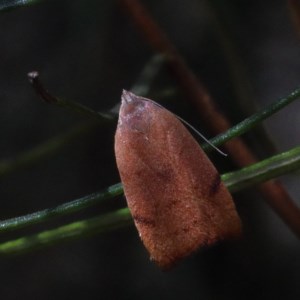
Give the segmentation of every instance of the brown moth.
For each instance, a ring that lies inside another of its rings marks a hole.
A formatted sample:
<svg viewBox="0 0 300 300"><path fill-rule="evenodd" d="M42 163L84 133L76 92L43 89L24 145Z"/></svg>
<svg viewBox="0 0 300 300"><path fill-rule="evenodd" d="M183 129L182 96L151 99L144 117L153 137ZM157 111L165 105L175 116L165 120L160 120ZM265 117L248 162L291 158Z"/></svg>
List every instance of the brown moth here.
<svg viewBox="0 0 300 300"><path fill-rule="evenodd" d="M239 236L241 229L241 223L230 194L222 182L219 174L212 163L186 128L172 113L156 104L151 100L137 96L130 92L123 91L118 124L115 139L115 149L116 159L128 205L140 236L152 259L162 268L166 269L201 246L210 245L225 238Z"/></svg>

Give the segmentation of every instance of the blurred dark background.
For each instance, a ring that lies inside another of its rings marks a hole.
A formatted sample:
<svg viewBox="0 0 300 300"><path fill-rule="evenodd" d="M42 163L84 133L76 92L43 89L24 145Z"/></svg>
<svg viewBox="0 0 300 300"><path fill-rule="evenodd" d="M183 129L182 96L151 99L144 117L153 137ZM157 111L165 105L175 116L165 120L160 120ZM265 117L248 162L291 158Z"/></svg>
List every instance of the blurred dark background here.
<svg viewBox="0 0 300 300"><path fill-rule="evenodd" d="M25 255L0 259L0 299L223 299L300 299L300 244L296 237L269 208L255 190L248 190L234 195L244 226L244 235L240 240L223 243L208 249L202 249L169 272L162 272L151 262L133 226L109 233L40 250ZM76 0L51 0L32 6L0 13L0 159L11 158L72 127L86 119L57 107L48 105L39 100L29 84L26 75L29 71L38 70L42 79L52 93L67 99L77 101L99 111L108 110L119 102L121 90L131 88L154 53L144 41L116 1ZM300 85L300 40L292 23L286 1L201 1L142 0L143 2L186 59L187 63L202 80L226 114L236 123L255 110L284 96ZM70 143L56 155L33 166L0 178L1 219L32 212L78 198L120 181L114 160L113 143L116 122L95 129ZM280 153L299 144L299 103L295 103L265 122L266 130ZM184 95L180 92L172 99L155 99L182 116L198 128L202 125L192 106L184 100ZM299 203L299 174L292 174L282 179L290 194ZM162 70L151 92L159 94L163 86L176 88L176 84L166 70ZM262 142L249 134L248 141L262 158L271 154L262 147ZM109 208L101 206L62 220L71 221L102 212ZM231 42L236 56L230 61L224 49L224 33ZM37 227L1 237L2 241L45 228ZM238 66L242 92L238 93L234 81L234 66ZM236 167L217 157L221 173ZM114 205L125 206L124 197L112 200ZM48 228L60 224L61 220L50 223Z"/></svg>

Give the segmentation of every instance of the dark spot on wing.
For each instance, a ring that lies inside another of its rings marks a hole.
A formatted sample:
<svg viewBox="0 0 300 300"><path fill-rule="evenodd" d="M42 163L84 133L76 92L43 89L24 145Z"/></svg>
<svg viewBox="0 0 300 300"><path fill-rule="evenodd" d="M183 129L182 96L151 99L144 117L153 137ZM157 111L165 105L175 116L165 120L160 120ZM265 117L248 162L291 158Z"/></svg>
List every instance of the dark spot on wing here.
<svg viewBox="0 0 300 300"><path fill-rule="evenodd" d="M209 189L209 196L212 196L216 194L220 188L221 184L221 178L219 174L217 172L215 176L215 177L212 181L211 185Z"/></svg>
<svg viewBox="0 0 300 300"><path fill-rule="evenodd" d="M175 176L173 168L167 165L163 165L165 166L160 166L160 167L155 169L155 173L158 179L159 178L161 180L162 184L166 185L167 184L171 182L173 182Z"/></svg>
<svg viewBox="0 0 300 300"><path fill-rule="evenodd" d="M151 227L155 227L155 221L151 219L138 215L134 215L133 218L136 223Z"/></svg>

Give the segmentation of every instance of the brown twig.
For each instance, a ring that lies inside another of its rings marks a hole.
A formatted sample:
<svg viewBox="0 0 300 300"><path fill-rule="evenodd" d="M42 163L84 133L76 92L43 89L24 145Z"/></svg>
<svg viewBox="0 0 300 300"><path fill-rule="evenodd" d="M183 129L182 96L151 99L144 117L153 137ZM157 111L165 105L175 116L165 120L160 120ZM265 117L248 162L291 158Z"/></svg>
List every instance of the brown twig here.
<svg viewBox="0 0 300 300"><path fill-rule="evenodd" d="M225 131L231 127L229 120L217 109L210 94L195 75L188 67L180 54L148 12L138 0L120 0L121 4L126 10L130 17L136 24L143 34L145 38L155 51L162 53L167 57L169 67L190 101L195 105L202 119L209 127L213 134L218 134ZM300 210L294 203L280 183L273 180L259 186L259 189L266 201L296 235L300 237ZM225 149L231 156L236 165L242 167L256 162L257 158L240 138L235 138L224 145Z"/></svg>
<svg viewBox="0 0 300 300"><path fill-rule="evenodd" d="M299 0L288 0L288 7L290 12L291 18L292 21L297 32L300 38L300 4Z"/></svg>

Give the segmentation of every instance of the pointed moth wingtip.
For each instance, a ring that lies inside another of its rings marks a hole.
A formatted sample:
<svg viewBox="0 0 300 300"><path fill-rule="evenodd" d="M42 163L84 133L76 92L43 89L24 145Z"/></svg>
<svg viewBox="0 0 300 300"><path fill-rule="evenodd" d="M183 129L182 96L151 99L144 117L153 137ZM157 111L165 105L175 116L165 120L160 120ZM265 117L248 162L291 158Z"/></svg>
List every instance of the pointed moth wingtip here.
<svg viewBox="0 0 300 300"><path fill-rule="evenodd" d="M121 105L119 113L119 118L118 125L122 125L124 129L125 127L123 126L124 122L126 123L128 127L126 128L135 128L135 129L145 126L144 122L147 122L146 110L145 108L146 104L145 103L144 98L138 96L131 92L124 89L123 89L121 97Z"/></svg>
<svg viewBox="0 0 300 300"><path fill-rule="evenodd" d="M131 92L124 89L123 89L121 97L122 103L122 104L126 103L124 104L132 103L137 97L136 95Z"/></svg>

